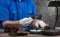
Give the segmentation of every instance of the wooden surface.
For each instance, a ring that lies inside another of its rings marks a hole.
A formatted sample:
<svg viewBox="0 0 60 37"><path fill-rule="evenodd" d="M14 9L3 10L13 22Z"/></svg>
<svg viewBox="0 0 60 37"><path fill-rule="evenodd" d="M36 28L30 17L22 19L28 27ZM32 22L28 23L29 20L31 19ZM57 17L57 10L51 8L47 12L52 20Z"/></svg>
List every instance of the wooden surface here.
<svg viewBox="0 0 60 37"><path fill-rule="evenodd" d="M0 37L60 37L60 35L58 36L46 36L39 34L29 34L26 36L9 36L8 33L3 33L3 30L0 30Z"/></svg>

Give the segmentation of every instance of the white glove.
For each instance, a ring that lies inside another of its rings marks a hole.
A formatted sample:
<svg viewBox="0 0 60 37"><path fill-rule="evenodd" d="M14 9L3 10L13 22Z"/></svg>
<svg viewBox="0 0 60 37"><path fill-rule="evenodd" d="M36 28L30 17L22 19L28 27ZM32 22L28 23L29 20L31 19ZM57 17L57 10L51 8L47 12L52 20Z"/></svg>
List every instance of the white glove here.
<svg viewBox="0 0 60 37"><path fill-rule="evenodd" d="M20 20L20 24L24 25L29 23L33 21L34 20L30 17L28 18L24 18Z"/></svg>
<svg viewBox="0 0 60 37"><path fill-rule="evenodd" d="M39 27L39 25L44 28L46 25L44 21L40 20L38 20L35 24L36 27Z"/></svg>
<svg viewBox="0 0 60 37"><path fill-rule="evenodd" d="M22 25L27 25L31 23L33 20L34 19L28 19L30 20L26 22Z"/></svg>

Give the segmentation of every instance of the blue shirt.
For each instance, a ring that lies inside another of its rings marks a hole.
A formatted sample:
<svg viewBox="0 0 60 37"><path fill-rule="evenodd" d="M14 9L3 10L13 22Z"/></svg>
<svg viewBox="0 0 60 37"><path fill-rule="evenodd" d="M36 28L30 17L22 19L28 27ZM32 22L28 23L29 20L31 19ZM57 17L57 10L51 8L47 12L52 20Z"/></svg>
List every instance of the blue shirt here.
<svg viewBox="0 0 60 37"><path fill-rule="evenodd" d="M2 21L9 20L14 20L12 21L19 20L25 17L29 17L29 15L33 13L35 16L37 13L36 8L34 3L33 0L20 0L22 1L18 0L0 0L0 28L4 27L2 25Z"/></svg>

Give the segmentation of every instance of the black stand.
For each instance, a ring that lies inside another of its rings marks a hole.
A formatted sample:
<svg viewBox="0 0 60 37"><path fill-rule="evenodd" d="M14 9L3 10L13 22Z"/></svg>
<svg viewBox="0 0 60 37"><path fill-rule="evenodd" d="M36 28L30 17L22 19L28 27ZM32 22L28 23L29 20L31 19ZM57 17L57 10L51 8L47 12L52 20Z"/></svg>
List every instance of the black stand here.
<svg viewBox="0 0 60 37"><path fill-rule="evenodd" d="M42 34L47 35L55 35L53 36L57 35L60 35L60 30L56 30L55 28L57 24L56 24L58 20L58 7L60 6L59 2L60 4L60 1L51 1L48 6L52 7L56 7L57 10L56 15L56 21L54 26L53 29L45 30L41 31Z"/></svg>

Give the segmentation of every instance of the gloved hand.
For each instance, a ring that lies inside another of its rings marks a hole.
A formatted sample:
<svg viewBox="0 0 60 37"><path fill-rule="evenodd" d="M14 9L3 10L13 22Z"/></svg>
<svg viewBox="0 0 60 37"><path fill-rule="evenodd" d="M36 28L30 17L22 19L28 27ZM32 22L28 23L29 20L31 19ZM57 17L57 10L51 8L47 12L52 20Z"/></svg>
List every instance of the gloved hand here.
<svg viewBox="0 0 60 37"><path fill-rule="evenodd" d="M34 20L30 17L29 18L25 18L20 20L20 24L25 25L30 23Z"/></svg>
<svg viewBox="0 0 60 37"><path fill-rule="evenodd" d="M37 20L35 24L36 27L39 27L39 24L43 29L46 25L45 22L41 20Z"/></svg>

